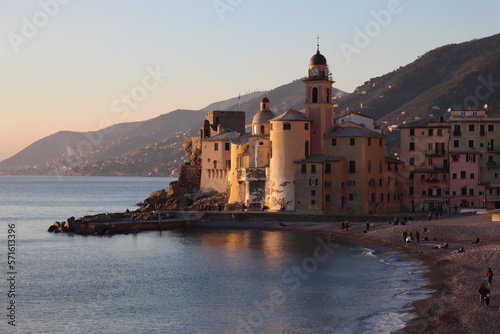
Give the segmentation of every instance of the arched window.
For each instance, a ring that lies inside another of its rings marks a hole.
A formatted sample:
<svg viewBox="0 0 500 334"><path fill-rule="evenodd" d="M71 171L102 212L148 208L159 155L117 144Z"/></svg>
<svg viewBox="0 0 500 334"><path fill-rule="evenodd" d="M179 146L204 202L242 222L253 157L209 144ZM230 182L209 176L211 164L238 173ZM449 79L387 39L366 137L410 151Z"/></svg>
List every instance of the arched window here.
<svg viewBox="0 0 500 334"><path fill-rule="evenodd" d="M261 134L264 134L265 133L265 129L264 125L261 125L260 130Z"/></svg>
<svg viewBox="0 0 500 334"><path fill-rule="evenodd" d="M283 130L291 130L291 123L287 122L283 124Z"/></svg>
<svg viewBox="0 0 500 334"><path fill-rule="evenodd" d="M312 102L314 103L318 103L318 88L314 87L312 91Z"/></svg>
<svg viewBox="0 0 500 334"><path fill-rule="evenodd" d="M305 157L307 158L309 155L309 141L306 141L305 144Z"/></svg>

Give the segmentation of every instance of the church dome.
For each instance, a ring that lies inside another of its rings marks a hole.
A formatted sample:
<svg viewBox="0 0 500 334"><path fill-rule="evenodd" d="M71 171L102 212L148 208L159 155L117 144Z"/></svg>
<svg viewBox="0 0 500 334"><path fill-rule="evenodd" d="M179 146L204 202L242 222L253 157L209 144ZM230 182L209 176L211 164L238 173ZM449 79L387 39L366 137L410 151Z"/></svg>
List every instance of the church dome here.
<svg viewBox="0 0 500 334"><path fill-rule="evenodd" d="M272 111L268 110L259 110L254 116L252 122L254 124L269 123L270 120L276 117L276 116Z"/></svg>
<svg viewBox="0 0 500 334"><path fill-rule="evenodd" d="M270 103L270 100L265 96L262 100L261 102L264 103Z"/></svg>
<svg viewBox="0 0 500 334"><path fill-rule="evenodd" d="M326 59L318 50L316 54L311 57L310 61L310 65L327 65L327 63Z"/></svg>

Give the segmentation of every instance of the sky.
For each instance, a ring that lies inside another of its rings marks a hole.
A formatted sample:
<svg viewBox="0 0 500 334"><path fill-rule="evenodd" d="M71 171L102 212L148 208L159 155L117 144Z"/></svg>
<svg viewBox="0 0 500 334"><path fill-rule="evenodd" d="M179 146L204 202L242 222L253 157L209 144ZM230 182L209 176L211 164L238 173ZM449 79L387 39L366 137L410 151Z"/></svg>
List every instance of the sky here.
<svg viewBox="0 0 500 334"><path fill-rule="evenodd" d="M211 103L258 90L268 90L306 76L309 59L315 53L318 34L321 53L326 57L336 88L350 92L367 80L387 73L411 62L428 51L440 46L489 36L499 33L498 17L500 2L496 0L374 0L366 1L332 0L287 1L283 0L105 0L0 0L0 150L0 160L7 158L37 140L59 131L93 131L116 123L146 120L177 109L201 109Z"/></svg>

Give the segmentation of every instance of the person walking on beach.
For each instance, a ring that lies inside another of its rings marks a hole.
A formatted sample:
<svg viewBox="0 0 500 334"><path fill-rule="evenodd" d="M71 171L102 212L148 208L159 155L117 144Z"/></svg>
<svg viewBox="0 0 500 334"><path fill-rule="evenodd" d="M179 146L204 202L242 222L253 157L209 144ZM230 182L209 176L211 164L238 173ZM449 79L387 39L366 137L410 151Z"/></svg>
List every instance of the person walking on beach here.
<svg viewBox="0 0 500 334"><path fill-rule="evenodd" d="M433 220L432 219L432 211L429 211L428 216L429 221Z"/></svg>
<svg viewBox="0 0 500 334"><path fill-rule="evenodd" d="M492 268L488 268L487 275L488 281L488 283L491 287L492 276L493 278L493 273L491 269Z"/></svg>
<svg viewBox="0 0 500 334"><path fill-rule="evenodd" d="M415 233L416 241L419 242L420 242L420 235L418 231L418 229Z"/></svg>
<svg viewBox="0 0 500 334"><path fill-rule="evenodd" d="M481 302L480 306L484 306L486 301L487 295L489 295L490 291L486 286L484 283L483 283L480 288L478 292L479 292L480 296L480 302Z"/></svg>

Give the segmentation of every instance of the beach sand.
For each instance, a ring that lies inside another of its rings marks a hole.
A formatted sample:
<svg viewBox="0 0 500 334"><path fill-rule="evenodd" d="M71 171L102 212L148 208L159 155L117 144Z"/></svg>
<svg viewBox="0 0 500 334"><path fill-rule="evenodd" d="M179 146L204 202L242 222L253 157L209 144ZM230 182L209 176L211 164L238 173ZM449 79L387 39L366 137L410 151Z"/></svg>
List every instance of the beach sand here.
<svg viewBox="0 0 500 334"><path fill-rule="evenodd" d="M329 223L284 222L286 226L280 226L277 221L261 222L202 222L199 227L220 228L253 228L275 230L282 230L329 234L336 238L348 240L368 245L389 247L407 253L412 257L423 261L430 270L426 275L431 283L426 287L434 291L430 298L413 303L415 316L400 333L464 333L471 334L500 333L500 277L500 244L500 222L492 222L491 215L446 215L440 220L415 220L404 225L395 226L387 222L372 223L370 231L363 233L367 222L351 222L352 227L347 231L340 230L341 222ZM489 307L480 306L479 288L482 283L487 283L486 273L490 266L494 274L491 288L491 301ZM421 240L427 235L429 241L407 243L403 242L402 231L419 231ZM449 242L449 249L435 249L437 242ZM462 247L466 248L464 253L455 252ZM480 239L480 243L472 244L476 237ZM427 233L423 232L424 227L428 229Z"/></svg>

